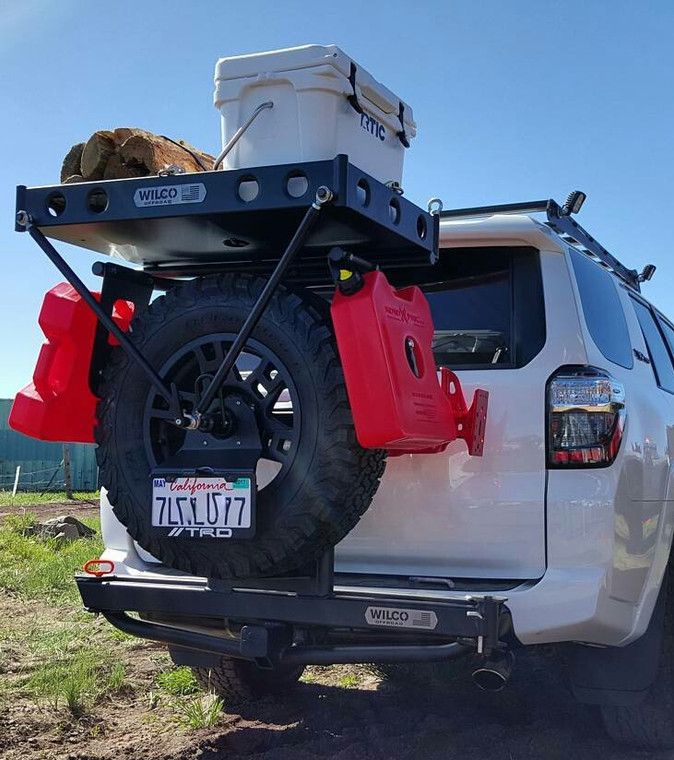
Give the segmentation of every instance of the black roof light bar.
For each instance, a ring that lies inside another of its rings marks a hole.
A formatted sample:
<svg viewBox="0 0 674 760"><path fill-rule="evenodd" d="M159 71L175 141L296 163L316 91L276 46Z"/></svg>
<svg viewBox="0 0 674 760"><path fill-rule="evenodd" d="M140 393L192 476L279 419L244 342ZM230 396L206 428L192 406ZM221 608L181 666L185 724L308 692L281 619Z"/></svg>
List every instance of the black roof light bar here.
<svg viewBox="0 0 674 760"><path fill-rule="evenodd" d="M562 206L552 199L439 211L439 219L456 219L497 214L513 214L546 213L547 219L546 224L559 235L567 243L591 257L612 271L628 285L637 291L640 291L640 283L652 276L651 265L646 266L650 276L644 278L634 269L629 269L609 252L580 225L571 218L571 214L578 213L586 197L581 191L572 191Z"/></svg>

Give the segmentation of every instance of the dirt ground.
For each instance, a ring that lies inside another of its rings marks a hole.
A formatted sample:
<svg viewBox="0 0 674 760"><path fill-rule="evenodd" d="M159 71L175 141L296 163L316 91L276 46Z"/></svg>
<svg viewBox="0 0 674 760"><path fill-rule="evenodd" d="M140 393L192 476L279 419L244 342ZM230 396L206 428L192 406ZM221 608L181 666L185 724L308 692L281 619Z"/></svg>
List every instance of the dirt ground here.
<svg viewBox="0 0 674 760"><path fill-rule="evenodd" d="M572 760L674 758L674 754L656 754L618 747L604 736L596 710L575 703L567 690L562 663L551 648L521 652L510 685L500 694L481 693L470 683L468 662L420 668L402 679L384 679L370 666L340 666L309 669L300 685L281 699L265 699L237 711L226 710L215 727L189 731L170 718L150 692L166 650L148 642L128 642L118 650L129 675L129 688L114 696L105 698L76 720L63 708L56 710L36 703L35 698L19 690L0 698L0 759L7 760L164 760L263 758L267 760L305 760L329 758L336 760L394 759L455 760ZM0 597L0 634L3 621L16 625L34 625L37 619L43 627L58 625L60 610L35 602L26 602L6 593ZM5 646L0 673L0 697L3 683L32 668L30 657L17 645L13 651ZM77 513L70 504L39 509L41 514ZM93 504L79 507L94 512Z"/></svg>
<svg viewBox="0 0 674 760"><path fill-rule="evenodd" d="M99 505L98 500L88 500L75 500L60 502L49 502L32 504L27 504L19 506L0 506L0 522L7 514L20 514L22 511L29 512L39 515L40 519L45 519L66 514L79 518L86 517L94 517L99 515Z"/></svg>

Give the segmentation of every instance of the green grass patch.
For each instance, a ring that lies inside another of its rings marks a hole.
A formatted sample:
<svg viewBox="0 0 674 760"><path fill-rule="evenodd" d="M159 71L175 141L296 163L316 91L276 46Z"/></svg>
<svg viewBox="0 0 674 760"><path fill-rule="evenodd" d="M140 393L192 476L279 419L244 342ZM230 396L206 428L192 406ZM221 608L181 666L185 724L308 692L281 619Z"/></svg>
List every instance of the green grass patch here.
<svg viewBox="0 0 674 760"><path fill-rule="evenodd" d="M81 520L97 531L97 536L65 542L24 535L22 530L35 520L35 516L27 513L21 515L8 515L0 528L0 587L14 592L28 599L39 598L59 604L77 603L79 598L73 578L74 572L80 570L86 561L99 556L103 549L100 533L100 521L97 517Z"/></svg>
<svg viewBox="0 0 674 760"><path fill-rule="evenodd" d="M26 684L27 691L32 694L38 703L45 702L55 709L66 707L74 715L81 715L93 706L104 695L120 692L124 688L126 676L123 663L114 660L112 653L101 648L82 646L47 659L34 670Z"/></svg>
<svg viewBox="0 0 674 760"><path fill-rule="evenodd" d="M198 693L200 689L199 685L190 668L185 666L180 666L159 673L156 678L157 684L164 692L174 696L183 696Z"/></svg>
<svg viewBox="0 0 674 760"><path fill-rule="evenodd" d="M33 663L28 670L28 677L21 687L40 705L45 704L55 709L67 708L73 716L79 716L90 710L103 696L121 693L129 688L125 664L119 659L119 653L111 643L104 623L89 614L89 620L74 622L68 619L52 623L46 629L38 619L22 636Z"/></svg>
<svg viewBox="0 0 674 760"><path fill-rule="evenodd" d="M13 506L22 507L43 504L55 503L69 501L65 492L49 492L42 494L38 492L19 492L13 497L11 491L0 490L0 508ZM98 500L100 496L100 491L93 492L75 492L72 499L76 501L83 500Z"/></svg>
<svg viewBox="0 0 674 760"><path fill-rule="evenodd" d="M211 694L189 698L175 699L171 704L177 721L185 728L193 730L212 727L218 723L224 710L224 704L221 698Z"/></svg>
<svg viewBox="0 0 674 760"><path fill-rule="evenodd" d="M338 682L338 686L345 688L353 688L359 686L360 680L356 675L352 674L347 674L340 678Z"/></svg>

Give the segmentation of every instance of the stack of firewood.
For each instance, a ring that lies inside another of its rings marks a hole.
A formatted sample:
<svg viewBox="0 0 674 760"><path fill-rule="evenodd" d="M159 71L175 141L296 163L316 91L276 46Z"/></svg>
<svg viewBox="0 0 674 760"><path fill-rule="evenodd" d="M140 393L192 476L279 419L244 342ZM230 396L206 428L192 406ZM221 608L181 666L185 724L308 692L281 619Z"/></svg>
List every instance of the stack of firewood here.
<svg viewBox="0 0 674 760"><path fill-rule="evenodd" d="M61 183L68 183L140 177L154 175L171 167L177 167L187 172L209 171L213 168L214 158L181 140L174 140L139 129L122 127L112 130L101 130L94 133L87 142L73 145L63 161L60 179Z"/></svg>

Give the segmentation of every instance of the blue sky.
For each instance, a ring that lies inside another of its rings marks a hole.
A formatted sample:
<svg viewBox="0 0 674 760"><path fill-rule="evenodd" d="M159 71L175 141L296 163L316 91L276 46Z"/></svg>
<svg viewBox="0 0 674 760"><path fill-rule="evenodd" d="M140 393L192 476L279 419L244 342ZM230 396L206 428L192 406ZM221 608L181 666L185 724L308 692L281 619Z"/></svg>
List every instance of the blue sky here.
<svg viewBox="0 0 674 760"><path fill-rule="evenodd" d="M0 345L4 359L0 379L0 397L10 396L29 381L42 338L36 320L44 292L61 278L27 236L13 232L14 186L57 183L62 158L69 147L102 127L137 126L184 139L214 154L219 149L219 117L212 104L212 72L217 57L309 43L335 43L413 106L419 134L406 158L404 183L408 197L423 205L430 196L442 196L446 207L564 196L572 188L582 188L589 196L579 220L630 267L654 262L659 268L644 294L673 317L674 270L670 229L674 167L674 2L659 0L642 3L600 0L578 4L517 0L459 0L299 2L295 0L214 1L122 0L104 4L83 0L0 0L0 257ZM70 248L67 258L87 281L94 255Z"/></svg>

